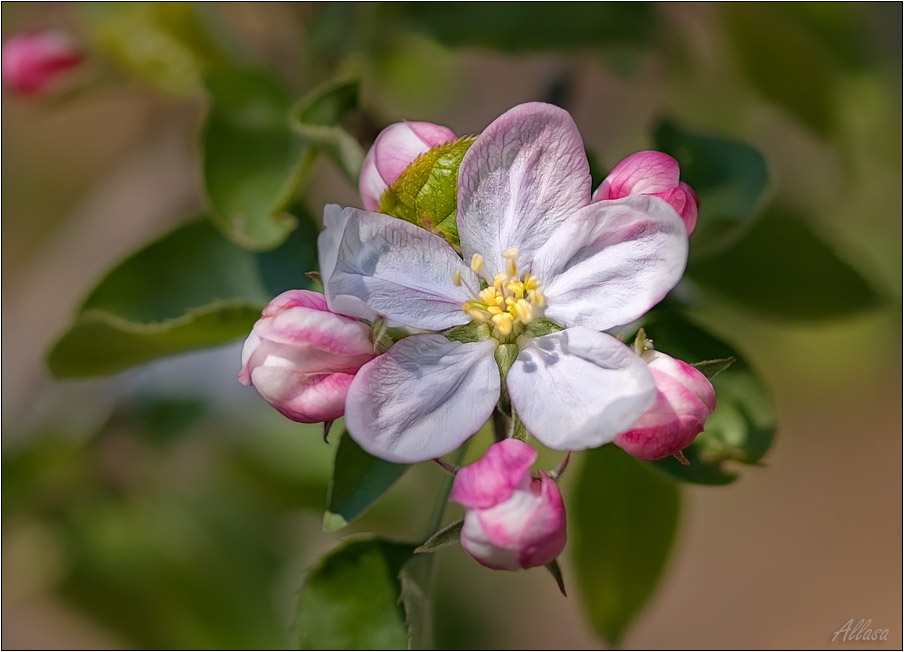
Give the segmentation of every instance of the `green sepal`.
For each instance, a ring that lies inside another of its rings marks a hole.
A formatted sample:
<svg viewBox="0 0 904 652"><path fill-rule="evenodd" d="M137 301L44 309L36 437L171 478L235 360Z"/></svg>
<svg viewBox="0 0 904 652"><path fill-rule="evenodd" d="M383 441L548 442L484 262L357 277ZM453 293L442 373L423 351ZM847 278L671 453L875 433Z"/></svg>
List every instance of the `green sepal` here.
<svg viewBox="0 0 904 652"><path fill-rule="evenodd" d="M421 155L405 169L395 183L388 187L380 199L378 211L417 225L443 237L459 252L460 246L456 217L457 213L458 172L463 157L475 140L475 136L466 136L457 140L439 145Z"/></svg>
<svg viewBox="0 0 904 652"><path fill-rule="evenodd" d="M721 373L730 367L736 361L737 357L732 356L725 358L696 362L691 365L703 374L707 379L711 380L715 378Z"/></svg>
<svg viewBox="0 0 904 652"><path fill-rule="evenodd" d="M446 338L450 340L465 343L481 341L485 341L492 338L492 330L489 324L476 321L472 321L465 325L452 328L443 333Z"/></svg>
<svg viewBox="0 0 904 652"><path fill-rule="evenodd" d="M519 355L520 350L517 344L509 343L502 343L496 349L494 353L495 359L499 367L501 383L501 388L499 406L502 411L507 415L511 415L512 411L510 402L506 387L507 374L512 365Z"/></svg>
<svg viewBox="0 0 904 652"><path fill-rule="evenodd" d="M432 535L422 544L414 550L415 554L435 552L439 550L453 545L459 542L463 525L463 519L458 520L445 526Z"/></svg>
<svg viewBox="0 0 904 652"><path fill-rule="evenodd" d="M522 337L533 338L539 337L564 330L563 328L554 322L548 319L534 319L526 327Z"/></svg>
<svg viewBox="0 0 904 652"><path fill-rule="evenodd" d="M567 597L567 593L565 588L564 579L560 566L557 559L554 559L553 561L545 565L545 567L553 577L561 593L565 597Z"/></svg>

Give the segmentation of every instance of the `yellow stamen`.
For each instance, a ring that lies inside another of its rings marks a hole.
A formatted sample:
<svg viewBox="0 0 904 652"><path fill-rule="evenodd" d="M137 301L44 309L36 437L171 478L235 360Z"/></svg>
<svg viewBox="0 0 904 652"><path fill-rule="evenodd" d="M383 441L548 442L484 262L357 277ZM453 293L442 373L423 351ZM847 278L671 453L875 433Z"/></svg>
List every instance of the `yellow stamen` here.
<svg viewBox="0 0 904 652"><path fill-rule="evenodd" d="M496 329L502 337L506 337L512 333L513 318L512 315L508 313L502 313L493 316L492 320Z"/></svg>
<svg viewBox="0 0 904 652"><path fill-rule="evenodd" d="M519 254L519 250L516 248L509 248L501 253L503 258L514 261Z"/></svg>
<svg viewBox="0 0 904 652"><path fill-rule="evenodd" d="M530 303L539 308L543 308L546 304L545 295L539 290L530 290L528 293L528 299Z"/></svg>
<svg viewBox="0 0 904 652"><path fill-rule="evenodd" d="M509 278L514 278L518 276L516 263L513 259L509 259L507 263L506 268L507 273Z"/></svg>
<svg viewBox="0 0 904 652"><path fill-rule="evenodd" d="M453 274L453 284L457 287L461 287L462 283L461 271L460 269L456 269Z"/></svg>
<svg viewBox="0 0 904 652"><path fill-rule="evenodd" d="M512 307L512 310L517 318L525 325L529 323L533 318L533 309L530 303L523 298L516 301Z"/></svg>
<svg viewBox="0 0 904 652"><path fill-rule="evenodd" d="M471 269L475 274L479 273L483 266L484 259L479 253L474 253L472 257L470 265Z"/></svg>

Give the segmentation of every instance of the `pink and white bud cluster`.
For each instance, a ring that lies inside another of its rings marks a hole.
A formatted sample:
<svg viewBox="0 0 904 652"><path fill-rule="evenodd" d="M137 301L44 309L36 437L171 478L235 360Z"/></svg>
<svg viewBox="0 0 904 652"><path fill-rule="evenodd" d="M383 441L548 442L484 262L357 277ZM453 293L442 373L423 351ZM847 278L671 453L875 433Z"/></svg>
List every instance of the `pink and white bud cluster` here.
<svg viewBox="0 0 904 652"><path fill-rule="evenodd" d="M8 39L2 46L2 84L13 92L25 95L37 94L42 92L82 60L82 54L69 36L61 32L48 30L17 34Z"/></svg>
<svg viewBox="0 0 904 652"><path fill-rule="evenodd" d="M635 457L646 460L657 460L676 454L691 444L696 436L703 431L706 419L715 408L716 402L715 390L709 380L697 369L686 363L659 352L650 350L641 355L653 376L657 392L654 404L636 421L631 429L616 436L613 443Z"/></svg>
<svg viewBox="0 0 904 652"><path fill-rule="evenodd" d="M334 420L343 415L346 395L355 374L362 365L375 357L369 327L361 321L331 312L322 294L303 290L290 290L279 295L268 304L245 342L242 354L242 368L238 377L241 384L254 386L264 399L285 416L298 422L311 423Z"/></svg>
<svg viewBox="0 0 904 652"><path fill-rule="evenodd" d="M456 139L455 133L443 126L427 122L409 122L405 121L393 124L385 128L378 136L365 157L359 177L359 190L365 209L369 211L376 211L381 197L385 190L397 180L406 167L422 154L437 146Z"/></svg>
<svg viewBox="0 0 904 652"><path fill-rule="evenodd" d="M693 233L697 222L699 200L696 194L688 184L679 180L680 171L678 162L667 154L655 151L643 151L628 156L616 165L593 194L593 201L621 199L632 195L652 195L662 198L674 208L684 222L689 236Z"/></svg>
<svg viewBox="0 0 904 652"><path fill-rule="evenodd" d="M518 440L506 439L491 446L480 460L459 470L455 477L450 499L464 506L466 510L460 545L480 564L495 570L519 570L550 563L562 552L566 541L566 520L563 500L555 482L544 473L531 474L530 468L539 455L534 448Z"/></svg>

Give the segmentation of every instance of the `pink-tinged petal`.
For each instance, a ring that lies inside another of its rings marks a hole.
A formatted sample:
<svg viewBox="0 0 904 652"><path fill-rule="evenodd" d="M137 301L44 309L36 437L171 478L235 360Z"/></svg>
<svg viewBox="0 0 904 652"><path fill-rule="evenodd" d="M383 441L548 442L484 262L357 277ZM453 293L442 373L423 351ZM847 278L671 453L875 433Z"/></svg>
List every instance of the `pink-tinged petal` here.
<svg viewBox="0 0 904 652"><path fill-rule="evenodd" d="M492 445L481 459L459 470L455 477L449 499L469 508L486 509L510 498L516 488L526 489L530 481L529 469L538 457L537 451L526 443L513 439L506 439Z"/></svg>
<svg viewBox="0 0 904 652"><path fill-rule="evenodd" d="M563 499L555 482L542 472L539 478L534 480L534 485L539 484L539 499L537 507L526 521L521 536L519 560L523 569L547 564L553 561L563 550L566 542L567 534L565 510Z"/></svg>
<svg viewBox="0 0 904 652"><path fill-rule="evenodd" d="M388 186L381 176L376 166L375 151L373 146L365 156L359 176L359 193L362 199L364 208L369 211L376 211L378 207L380 198Z"/></svg>
<svg viewBox="0 0 904 652"><path fill-rule="evenodd" d="M500 384L499 371L494 358L495 341L466 343L454 342L434 333L408 337L396 343L385 353L362 367L352 384L346 402L346 425L351 436L370 454L392 462L411 463L439 457L455 449L482 426L492 413L499 398Z"/></svg>
<svg viewBox="0 0 904 652"><path fill-rule="evenodd" d="M637 194L654 194L667 192L677 187L680 173L679 166L676 160L667 154L655 151L642 151L629 156L616 165L593 195L593 201L618 199Z"/></svg>
<svg viewBox="0 0 904 652"><path fill-rule="evenodd" d="M337 419L343 415L347 391L354 377L353 374L338 373L313 375L299 372L289 367L261 366L254 369L251 374L252 383L263 398L287 418L304 423L315 423Z"/></svg>
<svg viewBox="0 0 904 652"><path fill-rule="evenodd" d="M545 475L533 480L528 488L514 491L508 500L487 509L471 509L466 514L461 539L462 547L482 565L499 570L515 570L543 565L552 561L564 548L566 537L566 527L564 505L555 483Z"/></svg>
<svg viewBox="0 0 904 652"><path fill-rule="evenodd" d="M629 428L652 404L657 393L651 373L641 359L631 349L608 334L576 327L531 340L522 350L507 375L507 387L514 407L529 432L548 447L560 450L579 450L597 447L612 440L615 436Z"/></svg>
<svg viewBox="0 0 904 652"><path fill-rule="evenodd" d="M644 355L645 360L651 370L668 376L680 383L694 393L707 408L711 412L715 409L716 401L715 391L711 383L704 374L690 364L657 351L652 351Z"/></svg>
<svg viewBox="0 0 904 652"><path fill-rule="evenodd" d="M444 126L433 123L420 121L405 121L404 123L430 148L458 139L456 134L450 129Z"/></svg>
<svg viewBox="0 0 904 652"><path fill-rule="evenodd" d="M703 431L706 419L715 407L715 393L710 382L696 369L685 363L658 352L653 352L644 355L657 387L656 401L632 426L630 430L617 436L613 442L630 454L641 459L652 460L660 459L676 453L690 445L698 433Z"/></svg>
<svg viewBox="0 0 904 652"><path fill-rule="evenodd" d="M696 227L699 205L699 200L696 194L688 184L681 182L678 187L668 192L657 194L674 208L684 222L686 226L688 237L692 234Z"/></svg>
<svg viewBox="0 0 904 652"><path fill-rule="evenodd" d="M70 37L65 33L53 31L41 31L14 35L2 45L2 80L4 85L12 91L26 95L40 93L67 71L80 63L82 55Z"/></svg>
<svg viewBox="0 0 904 652"><path fill-rule="evenodd" d="M641 195L615 201L594 203L576 213L560 227L534 259L533 271L544 284L542 288L548 303L545 313L548 318L565 326L579 325L596 330L605 330L629 323L643 315L666 295L680 281L687 259L688 245L685 225L668 205L659 198Z"/></svg>
<svg viewBox="0 0 904 652"><path fill-rule="evenodd" d="M517 570L521 569L520 557L515 537L517 531L509 531L503 524L497 524L491 515L489 522L485 527L485 511L474 510L466 513L460 538L461 546L468 554L482 565L493 570ZM519 497L521 501L527 502L532 500L526 491ZM524 510L516 510L519 515Z"/></svg>
<svg viewBox="0 0 904 652"><path fill-rule="evenodd" d="M395 182L406 168L420 155L437 145L456 139L454 132L442 126L423 122L401 122L389 126L381 132L374 144L375 160L376 167L387 186Z"/></svg>
<svg viewBox="0 0 904 652"><path fill-rule="evenodd" d="M394 183L405 169L409 165L419 156L433 147L457 139L455 133L443 126L425 122L399 122L386 127L379 135L365 157L359 179L359 189L365 208L370 211L376 211L380 198L388 186Z"/></svg>
<svg viewBox="0 0 904 652"><path fill-rule="evenodd" d="M417 226L386 215L346 208L348 216L332 273L323 279L330 307L334 311L366 318L366 313L382 315L391 324L431 330L440 330L467 323L470 319L461 309L463 304L472 297L466 286L455 287L453 279L457 272L468 286L477 287L477 278L443 238Z"/></svg>
<svg viewBox="0 0 904 652"><path fill-rule="evenodd" d="M303 290L290 290L274 298L263 311L261 319L256 322L244 345L242 353L242 368L238 377L241 383L253 386L272 406L291 419L303 422L315 422L334 419L342 415L347 389L355 372L375 356L368 326L360 321L328 312L323 295Z"/></svg>
<svg viewBox="0 0 904 652"><path fill-rule="evenodd" d="M464 157L459 172L458 225L464 259L469 260L475 252L484 256L483 276L487 279L504 270L504 261L500 255L505 249L516 248L522 253L518 262L527 268L534 253L571 214L590 201L590 172L580 135L570 115L564 110L549 104L530 103L517 106L500 116L480 135Z"/></svg>
<svg viewBox="0 0 904 652"><path fill-rule="evenodd" d="M326 311L311 309L300 306L284 310L268 319L263 319L255 325L254 331L257 335L274 343L297 348L311 348L316 349L335 359L356 359L364 356L363 360L357 364L356 368L374 356L373 346L369 327L362 322Z"/></svg>

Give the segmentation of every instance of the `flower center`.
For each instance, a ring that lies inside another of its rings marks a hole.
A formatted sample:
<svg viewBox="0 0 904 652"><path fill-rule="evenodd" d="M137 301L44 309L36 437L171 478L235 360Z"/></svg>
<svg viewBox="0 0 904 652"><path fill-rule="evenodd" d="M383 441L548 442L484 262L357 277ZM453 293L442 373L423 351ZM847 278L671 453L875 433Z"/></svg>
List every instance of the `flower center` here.
<svg viewBox="0 0 904 652"><path fill-rule="evenodd" d="M478 292L469 287L475 298L462 304L462 310L470 316L474 321L493 324L493 336L500 341L513 341L533 319L540 317L546 301L540 289L541 283L537 277L529 273L521 274L517 266L518 249L510 248L501 253L506 260L506 273L496 274L491 285L487 284ZM483 257L479 254L474 254L471 261L471 268L477 275L483 267ZM462 281L460 273L456 273L453 281L460 287Z"/></svg>

